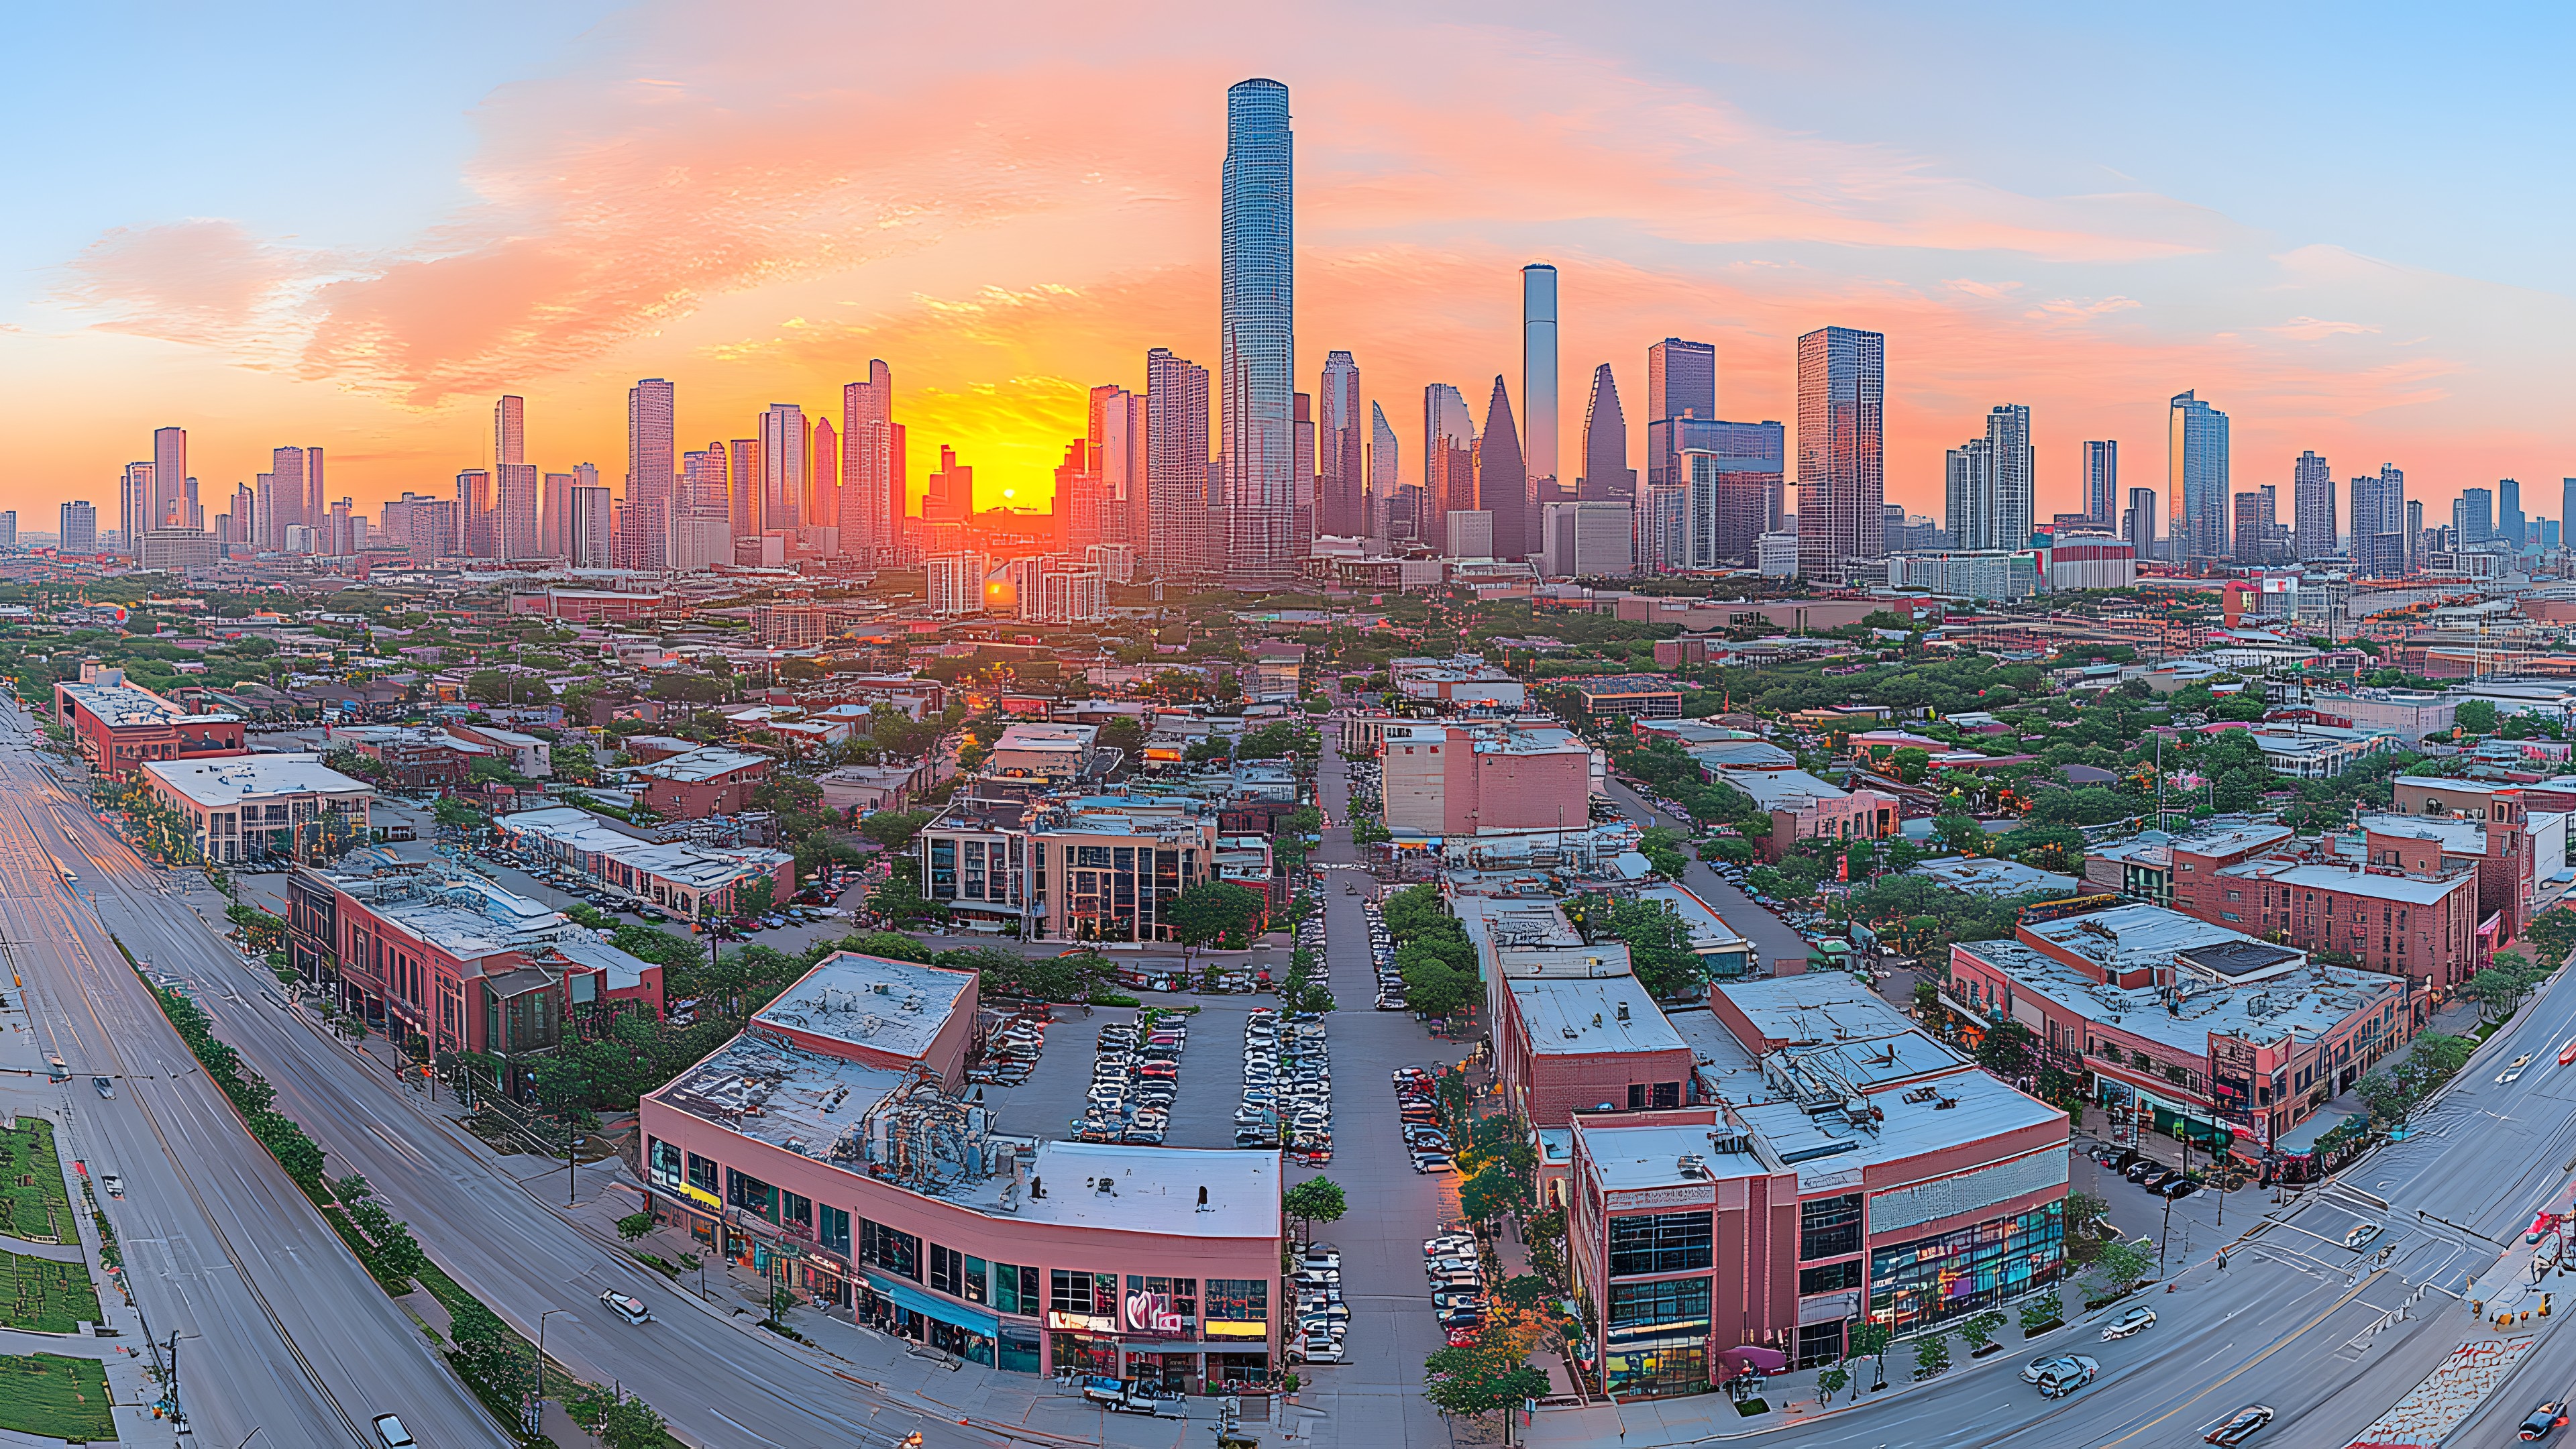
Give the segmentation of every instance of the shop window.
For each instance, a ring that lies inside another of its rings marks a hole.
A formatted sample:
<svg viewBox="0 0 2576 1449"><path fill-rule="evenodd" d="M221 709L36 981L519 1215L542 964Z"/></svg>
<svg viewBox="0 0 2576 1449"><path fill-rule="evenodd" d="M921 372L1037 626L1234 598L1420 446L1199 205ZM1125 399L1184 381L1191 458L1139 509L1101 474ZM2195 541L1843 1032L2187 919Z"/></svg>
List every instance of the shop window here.
<svg viewBox="0 0 2576 1449"><path fill-rule="evenodd" d="M1854 1193L1801 1202L1801 1261L1844 1256L1858 1251L1861 1246L1862 1194Z"/></svg>
<svg viewBox="0 0 2576 1449"><path fill-rule="evenodd" d="M800 1228L805 1235L811 1235L814 1229L813 1216L813 1205L810 1199L782 1189L779 1194L780 1204L780 1223L795 1230Z"/></svg>
<svg viewBox="0 0 2576 1449"><path fill-rule="evenodd" d="M1856 1258L1842 1262L1812 1267L1801 1267L1799 1275L1799 1292L1801 1296L1849 1290L1862 1285L1862 1262Z"/></svg>
<svg viewBox="0 0 2576 1449"><path fill-rule="evenodd" d="M964 1260L964 1291L961 1296L967 1301L980 1304L989 1303L989 1267L986 1260L968 1255Z"/></svg>
<svg viewBox="0 0 2576 1449"><path fill-rule="evenodd" d="M1609 1330L1613 1338L1627 1332L1671 1333L1682 1330L1705 1329L1709 1320L1712 1280L1703 1277L1636 1283L1614 1283L1609 1286L1608 1301Z"/></svg>
<svg viewBox="0 0 2576 1449"><path fill-rule="evenodd" d="M1945 1234L1872 1250L1869 1274L1871 1317L1898 1330L1972 1313L2058 1277L2063 1259L2063 1204L2051 1203L2041 1210L2005 1217Z"/></svg>
<svg viewBox="0 0 2576 1449"><path fill-rule="evenodd" d="M959 1298L965 1298L966 1257L954 1250L934 1243L929 1248L930 1275L927 1284L934 1290Z"/></svg>
<svg viewBox="0 0 2576 1449"><path fill-rule="evenodd" d="M850 1213L827 1205L820 1208L818 1239L821 1246L847 1257L851 1249Z"/></svg>
<svg viewBox="0 0 2576 1449"><path fill-rule="evenodd" d="M998 1341L998 1367L1005 1371L1034 1373L1043 1372L1043 1343L1038 1329L1034 1326L1006 1322L1000 1325Z"/></svg>
<svg viewBox="0 0 2576 1449"><path fill-rule="evenodd" d="M1630 1216L1610 1220L1609 1271L1613 1277L1693 1271L1710 1268L1712 1261L1712 1213L1705 1212Z"/></svg>
<svg viewBox="0 0 2576 1449"><path fill-rule="evenodd" d="M1174 1278L1129 1274L1127 1280L1129 1293L1151 1292L1161 1296L1170 1304L1170 1311L1177 1315L1187 1324L1195 1323L1197 1312L1197 1280L1189 1278Z"/></svg>
<svg viewBox="0 0 2576 1449"><path fill-rule="evenodd" d="M1087 1272L1059 1269L1052 1269L1049 1274L1049 1312L1088 1316L1094 1312L1092 1301L1092 1281L1095 1275Z"/></svg>
<svg viewBox="0 0 2576 1449"><path fill-rule="evenodd" d="M1792 1367L1799 1369L1826 1367L1840 1362L1844 1356L1844 1321L1827 1322L1799 1327L1796 1354Z"/></svg>
<svg viewBox="0 0 2576 1449"><path fill-rule="evenodd" d="M738 1171L726 1169L727 1187L726 1200L730 1206L754 1213L772 1222L777 1220L776 1189L771 1185Z"/></svg>
<svg viewBox="0 0 2576 1449"><path fill-rule="evenodd" d="M1042 1313L1041 1279L1038 1268L996 1262L991 1265L992 1306L999 1313L1038 1316Z"/></svg>
<svg viewBox="0 0 2576 1449"><path fill-rule="evenodd" d="M683 1153L676 1145L654 1139L650 1141L650 1174L656 1182L676 1187L683 1179Z"/></svg>
<svg viewBox="0 0 2576 1449"><path fill-rule="evenodd" d="M1210 1322L1264 1323L1268 1321L1269 1281L1264 1279L1242 1280L1216 1280L1206 1282L1205 1316Z"/></svg>
<svg viewBox="0 0 2576 1449"><path fill-rule="evenodd" d="M861 1218L859 1255L861 1260L917 1282L922 1279L921 1238Z"/></svg>
<svg viewBox="0 0 2576 1449"><path fill-rule="evenodd" d="M712 1160L690 1153L687 1159L687 1179L689 1185L711 1196L716 1196L720 1188L720 1166Z"/></svg>

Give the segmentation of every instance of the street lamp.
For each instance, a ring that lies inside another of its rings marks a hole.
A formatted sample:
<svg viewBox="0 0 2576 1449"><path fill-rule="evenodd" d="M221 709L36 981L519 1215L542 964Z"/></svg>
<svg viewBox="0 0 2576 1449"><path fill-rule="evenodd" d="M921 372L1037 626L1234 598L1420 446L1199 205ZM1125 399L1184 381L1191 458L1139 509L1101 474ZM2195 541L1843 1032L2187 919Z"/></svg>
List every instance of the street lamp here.
<svg viewBox="0 0 2576 1449"><path fill-rule="evenodd" d="M536 1348L536 1384L534 1399L541 1402L543 1395L543 1375L544 1353L543 1345L546 1328L546 1320L559 1314L579 1320L573 1310L557 1308L541 1311Z"/></svg>

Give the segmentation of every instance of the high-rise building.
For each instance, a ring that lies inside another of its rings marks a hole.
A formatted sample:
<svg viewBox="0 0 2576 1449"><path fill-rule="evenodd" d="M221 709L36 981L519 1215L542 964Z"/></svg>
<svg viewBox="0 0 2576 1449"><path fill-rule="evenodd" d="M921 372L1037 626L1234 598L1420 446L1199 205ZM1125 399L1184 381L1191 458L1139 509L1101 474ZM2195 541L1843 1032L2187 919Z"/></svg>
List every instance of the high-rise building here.
<svg viewBox="0 0 2576 1449"><path fill-rule="evenodd" d="M273 551L286 548L286 528L309 524L308 509L310 498L307 476L311 464L320 451L294 447L280 447L272 450L272 490L261 511L260 547Z"/></svg>
<svg viewBox="0 0 2576 1449"><path fill-rule="evenodd" d="M974 511L973 468L959 463L954 448L943 444L939 451L940 467L929 478L922 509L923 524L942 523L962 526L972 519Z"/></svg>
<svg viewBox="0 0 2576 1449"><path fill-rule="evenodd" d="M1525 413L1526 444L1520 448L1521 460L1530 481L1530 505L1525 512L1523 553L1532 554L1542 551L1536 540L1539 506L1560 500L1559 476L1560 378L1558 320L1558 271L1553 265L1537 263L1522 268L1524 375L1522 399Z"/></svg>
<svg viewBox="0 0 2576 1449"><path fill-rule="evenodd" d="M157 494L153 485L155 464L146 460L127 463L120 477L117 510L117 524L120 535L129 540L137 539L152 527L152 511Z"/></svg>
<svg viewBox="0 0 2576 1449"><path fill-rule="evenodd" d="M756 438L732 439L729 446L731 457L729 484L733 528L737 539L759 536L766 527L761 510L762 485L761 481L760 440Z"/></svg>
<svg viewBox="0 0 2576 1449"><path fill-rule="evenodd" d="M842 553L868 567L887 567L899 556L903 520L907 511L903 462L903 427L893 422L891 370L883 360L870 360L867 381L846 384L843 393L840 525ZM744 529L738 514L737 533L758 531Z"/></svg>
<svg viewBox="0 0 2576 1449"><path fill-rule="evenodd" d="M1944 482L1945 524L1955 550L1989 550L1997 548L1996 468L1992 446L1987 439L1976 438L1946 451Z"/></svg>
<svg viewBox="0 0 2576 1449"><path fill-rule="evenodd" d="M2421 569L2424 550L2423 503L2419 500L2410 500L2405 503L2405 557L2407 570L2411 572Z"/></svg>
<svg viewBox="0 0 2576 1449"><path fill-rule="evenodd" d="M0 510L0 550L14 551L18 548L17 535L17 514L15 510Z"/></svg>
<svg viewBox="0 0 2576 1449"><path fill-rule="evenodd" d="M230 506L231 528L227 543L253 547L257 538L257 495L249 485L237 483Z"/></svg>
<svg viewBox="0 0 2576 1449"><path fill-rule="evenodd" d="M2238 563L2258 565L2273 561L2271 548L2276 514L2276 493L2270 484L2257 489L2234 494L2234 557Z"/></svg>
<svg viewBox="0 0 2576 1449"><path fill-rule="evenodd" d="M1409 509L1404 520L1404 532L1395 532L1395 511L1401 495L1408 485L1401 484L1400 442L1377 401L1370 404L1371 419L1368 460L1367 533L1380 541L1414 537Z"/></svg>
<svg viewBox="0 0 2576 1449"><path fill-rule="evenodd" d="M2142 561L2159 556L2157 539L2158 493L2153 488L2130 488L2128 492L2128 505L2122 516L2120 536L2131 545L2135 557Z"/></svg>
<svg viewBox="0 0 2576 1449"><path fill-rule="evenodd" d="M497 466L525 463L524 398L506 394L496 401L494 417L494 449L492 461Z"/></svg>
<svg viewBox="0 0 2576 1449"><path fill-rule="evenodd" d="M773 402L759 417L761 472L761 508L764 531L792 532L803 525L803 492L807 471L808 429L799 404Z"/></svg>
<svg viewBox="0 0 2576 1449"><path fill-rule="evenodd" d="M1148 533L1145 541L1148 572L1153 578L1175 580L1198 576L1207 569L1209 379L1206 369L1158 347L1147 356Z"/></svg>
<svg viewBox="0 0 2576 1449"><path fill-rule="evenodd" d="M1683 455L1687 493L1680 540L1669 537L1670 518L1657 521L1653 542L1661 570L1758 567L1760 537L1780 526L1775 514L1783 483L1785 428L1778 422L1743 423L1691 420Z"/></svg>
<svg viewBox="0 0 2576 1449"><path fill-rule="evenodd" d="M1602 363L1595 370L1586 407L1583 438L1584 470L1577 487L1581 501L1633 502L1637 475L1628 465L1628 440L1624 414L1610 364Z"/></svg>
<svg viewBox="0 0 2576 1449"><path fill-rule="evenodd" d="M1332 536L1356 536L1368 531L1364 512L1365 444L1359 372L1350 351L1329 351L1318 391L1317 533Z"/></svg>
<svg viewBox="0 0 2576 1449"><path fill-rule="evenodd" d="M302 518L309 526L325 517L326 480L325 453L322 447L307 447L301 450L303 457L303 478L305 487Z"/></svg>
<svg viewBox="0 0 2576 1449"><path fill-rule="evenodd" d="M1314 535L1317 470L1317 432L1313 395L1303 392L1293 394L1293 434L1292 471L1295 475L1294 500L1295 510L1289 537L1296 558L1303 559L1309 555Z"/></svg>
<svg viewBox="0 0 2576 1449"><path fill-rule="evenodd" d="M1993 547L2015 551L2030 547L2036 523L2035 455L2031 440L2030 411L2026 405L1996 405L1988 415L1986 438L1993 463L1996 516Z"/></svg>
<svg viewBox="0 0 2576 1449"><path fill-rule="evenodd" d="M1529 535L1534 531L1536 509L1530 496L1533 481L1522 455L1505 379L1498 374L1491 390L1484 428L1476 450L1477 508L1492 517L1491 558L1519 559L1532 552Z"/></svg>
<svg viewBox="0 0 2576 1449"><path fill-rule="evenodd" d="M1463 397L1455 386L1443 383L1427 384L1424 395L1423 492L1417 519L1417 537L1439 552L1447 552L1446 517L1451 512L1475 510L1474 480L1475 431Z"/></svg>
<svg viewBox="0 0 2576 1449"><path fill-rule="evenodd" d="M2230 554L2228 509L2230 505L2229 417L2187 391L2172 398L2169 405L2169 495L2173 512L2173 561L2225 558Z"/></svg>
<svg viewBox="0 0 2576 1449"><path fill-rule="evenodd" d="M1679 460L1684 443L1669 424L1676 419L1715 419L1716 362L1714 345L1669 338L1649 347L1647 363L1647 484L1687 485Z"/></svg>
<svg viewBox="0 0 2576 1449"><path fill-rule="evenodd" d="M2350 481L2350 572L2359 577L2384 578L2401 577L2413 571L2420 563L2413 541L2420 531L2420 505L2406 501L2402 471L2386 465L2376 477L2356 477Z"/></svg>
<svg viewBox="0 0 2576 1449"><path fill-rule="evenodd" d="M2576 477L2562 478L2562 539L2568 538L2571 531L2576 531ZM2570 543L2576 543L2576 539L2571 539Z"/></svg>
<svg viewBox="0 0 2576 1449"><path fill-rule="evenodd" d="M539 553L548 559L561 559L567 557L566 528L569 522L572 488L575 484L575 474L562 472L548 472L542 476L539 531Z"/></svg>
<svg viewBox="0 0 2576 1449"><path fill-rule="evenodd" d="M2495 535L2492 492L2484 488L2466 488L2454 503L2452 525L2460 546L2467 546L2490 542Z"/></svg>
<svg viewBox="0 0 2576 1449"><path fill-rule="evenodd" d="M843 441L826 416L813 419L808 457L808 479L803 515L807 528L832 531L818 536L818 543L829 557L842 553L839 541Z"/></svg>
<svg viewBox="0 0 2576 1449"><path fill-rule="evenodd" d="M186 430L177 426L155 429L153 436L153 465L144 528L149 530L186 526L181 503L188 474ZM131 531L131 524L128 531L128 548L132 549L140 535Z"/></svg>
<svg viewBox="0 0 2576 1449"><path fill-rule="evenodd" d="M2503 540L2512 551L2518 553L2526 546L2526 517L2522 507L2518 480L2508 478L2499 480L2496 490L2497 512L2496 536Z"/></svg>
<svg viewBox="0 0 2576 1449"><path fill-rule="evenodd" d="M1088 468L1099 494L1096 543L1132 546L1148 536L1149 526L1146 511L1149 470L1146 398L1113 384L1091 388L1089 401Z"/></svg>
<svg viewBox="0 0 2576 1449"><path fill-rule="evenodd" d="M461 552L465 557L490 559L499 557L494 526L492 479L489 469L460 470L456 476L455 493L459 517ZM287 526L306 528L308 538L314 526L309 522Z"/></svg>
<svg viewBox="0 0 2576 1449"><path fill-rule="evenodd" d="M577 568L606 568L614 565L611 490L604 486L575 486L572 491L571 512L566 531L566 543L571 565Z"/></svg>
<svg viewBox="0 0 2576 1449"><path fill-rule="evenodd" d="M1298 494L1312 484L1296 475L1293 407L1294 336L1293 147L1286 86L1271 80L1251 78L1228 90L1228 141L1221 186L1221 369L1223 378L1220 459L1229 532L1225 550L1228 575L1247 580L1278 580L1293 576L1302 551L1292 539Z"/></svg>
<svg viewBox="0 0 2576 1449"><path fill-rule="evenodd" d="M96 515L94 506L88 500L73 500L61 504L57 552L65 554L91 554L97 552Z"/></svg>
<svg viewBox="0 0 2576 1449"><path fill-rule="evenodd" d="M2335 490L2327 459L2311 451L2303 451L2295 463L2293 488L2295 552L2301 560L2326 558L2335 554L2339 547L2335 503Z"/></svg>
<svg viewBox="0 0 2576 1449"><path fill-rule="evenodd" d="M629 392L629 444L623 513L618 518L623 531L615 541L616 565L624 568L658 571L666 566L668 508L677 455L675 391L669 380L641 379Z"/></svg>
<svg viewBox="0 0 2576 1449"><path fill-rule="evenodd" d="M541 509L538 472L534 464L516 463L497 466L495 514L495 556L509 561L544 557L540 532Z"/></svg>
<svg viewBox="0 0 2576 1449"><path fill-rule="evenodd" d="M1797 344L1799 575L1813 580L1846 581L1857 571L1853 565L1883 558L1884 458L1884 334L1829 326L1800 337Z"/></svg>
<svg viewBox="0 0 2576 1449"><path fill-rule="evenodd" d="M2089 440L2083 443L2084 498L2086 515L2092 523L2106 529L2116 528L2118 522L2119 498L2116 440Z"/></svg>

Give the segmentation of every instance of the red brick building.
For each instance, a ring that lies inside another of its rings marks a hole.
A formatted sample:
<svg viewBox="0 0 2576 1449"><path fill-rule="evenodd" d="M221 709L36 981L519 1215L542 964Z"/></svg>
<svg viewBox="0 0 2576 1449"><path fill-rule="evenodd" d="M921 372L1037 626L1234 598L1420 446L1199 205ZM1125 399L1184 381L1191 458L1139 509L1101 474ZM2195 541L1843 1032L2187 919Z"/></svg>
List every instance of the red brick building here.
<svg viewBox="0 0 2576 1449"><path fill-rule="evenodd" d="M218 711L201 711L125 681L123 671L85 666L82 681L54 684L54 718L73 734L78 750L98 775L127 780L146 762L247 754L245 723L240 715Z"/></svg>
<svg viewBox="0 0 2576 1449"><path fill-rule="evenodd" d="M643 805L665 819L702 819L713 815L737 813L751 808L751 791L770 774L774 764L769 757L722 747L706 747L660 760L633 770Z"/></svg>
<svg viewBox="0 0 2576 1449"><path fill-rule="evenodd" d="M1633 975L1596 977L1540 977L1508 981L1495 1041L1506 1100L1536 1128L1565 1127L1576 1111L1675 1108L1696 1104L1692 1051Z"/></svg>

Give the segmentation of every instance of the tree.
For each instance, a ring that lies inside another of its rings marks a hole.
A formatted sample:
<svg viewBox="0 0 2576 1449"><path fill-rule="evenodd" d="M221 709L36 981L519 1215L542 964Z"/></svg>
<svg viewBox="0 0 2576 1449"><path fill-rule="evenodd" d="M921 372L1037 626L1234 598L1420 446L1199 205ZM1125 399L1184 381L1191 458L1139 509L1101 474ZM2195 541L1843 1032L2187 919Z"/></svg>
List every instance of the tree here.
<svg viewBox="0 0 2576 1449"><path fill-rule="evenodd" d="M1943 844L1960 853L1973 855L1981 853L1989 843L1989 838L1982 824L1973 816L1962 814L1943 814L1933 821L1934 834Z"/></svg>
<svg viewBox="0 0 2576 1449"><path fill-rule="evenodd" d="M1487 1222L1508 1212L1525 1209L1531 1201L1529 1186L1504 1163L1495 1161L1462 1183L1460 1189L1461 1209L1472 1222Z"/></svg>
<svg viewBox="0 0 2576 1449"><path fill-rule="evenodd" d="M898 932L878 931L850 938L843 943L843 948L876 957L926 964L930 963L934 954L919 939Z"/></svg>
<svg viewBox="0 0 2576 1449"><path fill-rule="evenodd" d="M1346 1211L1345 1190L1328 1178L1316 1177L1292 1186L1281 1197L1281 1207L1284 1215L1297 1219L1305 1226L1305 1239L1312 1244L1314 1223L1320 1222L1328 1224L1338 1221Z"/></svg>
<svg viewBox="0 0 2576 1449"><path fill-rule="evenodd" d="M1261 895L1245 887L1228 882L1203 880L1181 891L1164 916L1185 948L1185 956L1203 946L1233 941L1249 946L1251 933L1265 915L1266 903Z"/></svg>
<svg viewBox="0 0 2576 1449"><path fill-rule="evenodd" d="M881 810L862 821L857 831L861 836L890 852L901 852L908 849L919 832L934 816L930 811L885 811Z"/></svg>
<svg viewBox="0 0 2576 1449"><path fill-rule="evenodd" d="M1852 1374L1839 1362L1821 1369L1818 1376L1818 1401L1820 1405L1829 1403L1833 1396L1852 1384Z"/></svg>
<svg viewBox="0 0 2576 1449"><path fill-rule="evenodd" d="M1687 862L1679 847L1679 834L1668 827L1657 826L1644 831L1638 848L1656 872L1671 880L1680 881L1683 877Z"/></svg>
<svg viewBox="0 0 2576 1449"><path fill-rule="evenodd" d="M1893 1333L1887 1326L1871 1322L1864 1322L1854 1327L1849 1334L1848 1357L1854 1359L1869 1358L1877 1361L1878 1378L1883 1382L1885 1373L1884 1358L1893 1340Z"/></svg>
<svg viewBox="0 0 2576 1449"><path fill-rule="evenodd" d="M1993 1342L1995 1336L2005 1325L2007 1321L2002 1313L1990 1310L1972 1316L1960 1326L1960 1331L1974 1350L1981 1351Z"/></svg>
<svg viewBox="0 0 2576 1449"><path fill-rule="evenodd" d="M2153 1260L2144 1249L2124 1240L2115 1238L2105 1242L2087 1276L2103 1297L2115 1297L2132 1289L2153 1267Z"/></svg>
<svg viewBox="0 0 2576 1449"><path fill-rule="evenodd" d="M1478 1000L1478 983L1475 977L1456 970L1436 958L1422 960L1402 969L1407 1003L1414 1011L1430 1017L1446 1017Z"/></svg>
<svg viewBox="0 0 2576 1449"><path fill-rule="evenodd" d="M2028 1029L2017 1022L1996 1023L1988 1029L1976 1052L1979 1064L1999 1076L2011 1078L2027 1074L2035 1058L2035 1041Z"/></svg>
<svg viewBox="0 0 2576 1449"><path fill-rule="evenodd" d="M2489 700L2471 699L2460 702L2455 711L2455 723L2461 731L2473 734L2486 734L2494 732L2497 726L2497 713L2495 705Z"/></svg>
<svg viewBox="0 0 2576 1449"><path fill-rule="evenodd" d="M1487 1326L1470 1344L1447 1347L1428 1356L1425 1362L1425 1397L1441 1412L1474 1416L1515 1409L1524 1401L1551 1392L1547 1374L1527 1363L1527 1349L1519 1334L1497 1321Z"/></svg>
<svg viewBox="0 0 2576 1449"><path fill-rule="evenodd" d="M1542 1276L1532 1273L1525 1273L1508 1278L1498 1285L1496 1295L1505 1305L1519 1312L1532 1312L1559 1296L1551 1284Z"/></svg>
<svg viewBox="0 0 2576 1449"><path fill-rule="evenodd" d="M771 876L759 875L748 879L736 885L731 897L735 914L747 917L758 917L766 914L774 903L777 885Z"/></svg>
<svg viewBox="0 0 2576 1449"><path fill-rule="evenodd" d="M630 1242L638 1240L652 1230L653 1218L649 1208L616 1219L615 1226L622 1240Z"/></svg>
<svg viewBox="0 0 2576 1449"><path fill-rule="evenodd" d="M1919 1336L1914 1343L1916 1362L1915 1376L1919 1379L1928 1379L1945 1371L1952 1363L1945 1332L1933 1331Z"/></svg>

